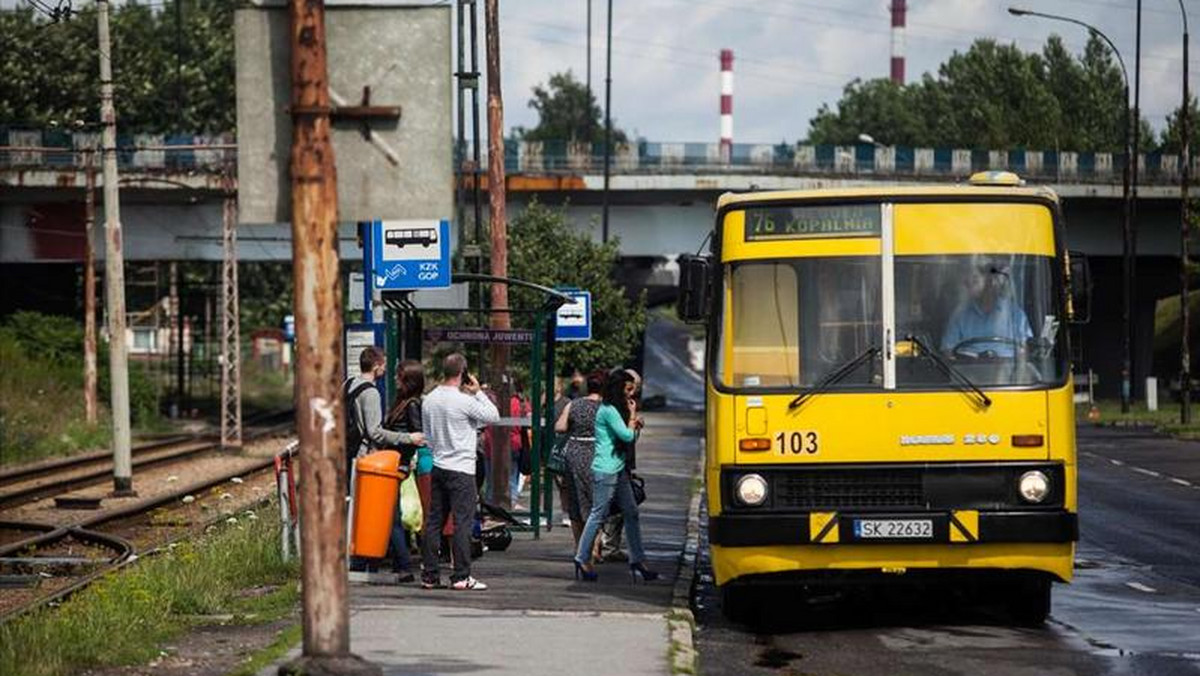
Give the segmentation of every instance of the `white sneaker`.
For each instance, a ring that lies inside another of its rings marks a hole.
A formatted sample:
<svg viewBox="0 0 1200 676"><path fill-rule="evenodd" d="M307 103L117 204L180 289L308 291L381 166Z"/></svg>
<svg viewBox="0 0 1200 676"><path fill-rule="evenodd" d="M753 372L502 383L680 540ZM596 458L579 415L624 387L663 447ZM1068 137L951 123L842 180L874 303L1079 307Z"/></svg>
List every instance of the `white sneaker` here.
<svg viewBox="0 0 1200 676"><path fill-rule="evenodd" d="M456 581L451 584L451 588L454 590L461 590L482 591L488 589L487 585L470 576L467 578Z"/></svg>

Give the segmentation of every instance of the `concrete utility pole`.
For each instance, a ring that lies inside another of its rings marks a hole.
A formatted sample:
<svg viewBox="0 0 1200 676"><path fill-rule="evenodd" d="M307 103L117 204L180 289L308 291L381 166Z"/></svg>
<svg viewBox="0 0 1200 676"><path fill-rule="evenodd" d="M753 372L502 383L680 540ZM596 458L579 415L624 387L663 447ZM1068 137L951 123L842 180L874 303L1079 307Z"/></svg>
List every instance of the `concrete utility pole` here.
<svg viewBox="0 0 1200 676"><path fill-rule="evenodd" d="M300 469L303 642L302 657L281 667L280 674L381 674L380 670L350 653L348 599L344 445L343 434L345 420L340 389L342 366L342 297L337 246L337 191L330 118L331 106L327 75L325 10L322 0L289 0L292 140L290 165L293 254L297 411Z"/></svg>
<svg viewBox="0 0 1200 676"><path fill-rule="evenodd" d="M487 83L487 117L489 136L489 163L488 172L491 248L491 275L498 277L507 277L507 238L503 124L503 104L501 91L500 48L500 36L498 28L498 0L485 0L485 36ZM509 491L509 475L511 467L510 438L507 428L493 427L492 436L491 480L493 501L504 507L511 507ZM507 416L509 388L506 380L509 349L508 344L496 343L490 349L491 384L497 398L497 407ZM493 283L491 287L491 305L490 326L499 329L509 329L511 324L508 308L508 289L505 284Z"/></svg>
<svg viewBox="0 0 1200 676"><path fill-rule="evenodd" d="M85 418L88 425L95 425L98 420L96 318L96 289L94 232L95 218L95 191L96 175L93 148L88 148L84 153L86 190L85 201L85 227L86 231L84 261L84 388Z"/></svg>
<svg viewBox="0 0 1200 676"><path fill-rule="evenodd" d="M1182 164L1180 188L1181 231L1180 256L1181 370L1180 374L1181 402L1180 420L1184 425L1191 422L1190 326L1189 289L1189 259L1190 219L1189 208L1190 152L1190 98L1188 78L1189 74L1189 36L1187 14L1183 1L1179 0L1183 23L1182 68L1182 105L1180 113L1181 145L1181 160Z"/></svg>
<svg viewBox="0 0 1200 676"><path fill-rule="evenodd" d="M110 340L109 348L112 424L112 445L114 460L114 494L118 496L132 495L132 478L130 413L126 335L122 229L120 221L116 137L116 116L113 98L111 47L109 28L109 0L96 0L97 9L101 102L100 113L102 123L103 177L106 241L106 299Z"/></svg>

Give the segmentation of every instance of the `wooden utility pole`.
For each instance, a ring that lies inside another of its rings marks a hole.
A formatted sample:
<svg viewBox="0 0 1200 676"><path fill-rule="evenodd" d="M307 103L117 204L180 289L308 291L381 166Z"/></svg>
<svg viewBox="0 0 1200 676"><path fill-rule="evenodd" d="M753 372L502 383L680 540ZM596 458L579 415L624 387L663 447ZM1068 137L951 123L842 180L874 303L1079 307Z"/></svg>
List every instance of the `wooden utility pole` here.
<svg viewBox="0 0 1200 676"><path fill-rule="evenodd" d="M88 425L95 425L98 420L96 321L96 285L94 247L95 203L95 184L96 180L93 149L89 148L84 152L85 172L85 241L84 264L84 388L85 418Z"/></svg>
<svg viewBox="0 0 1200 676"><path fill-rule="evenodd" d="M96 0L98 28L103 162L103 180L106 240L106 264L105 283L109 333L110 385L110 403L112 414L112 447L114 459L114 494L119 496L132 494L131 440L123 263L123 241L119 207L116 125L116 116L113 98L111 47L109 28L109 0Z"/></svg>
<svg viewBox="0 0 1200 676"><path fill-rule="evenodd" d="M322 0L289 0L292 142L290 159L297 397L296 418L300 460L303 651L300 658L280 668L280 674L381 674L380 670L350 653L348 599L344 443L344 423L340 387L342 367L342 296L337 245L337 191L330 118L331 106L327 75L325 9Z"/></svg>
<svg viewBox="0 0 1200 676"><path fill-rule="evenodd" d="M491 250L491 274L496 277L507 277L507 248L506 193L504 159L503 106L501 90L500 41L498 26L498 0L485 0L485 24L487 87L487 116L489 139L488 168ZM509 429L494 426L492 433L491 485L493 501L503 507L511 507L509 491L509 475L511 466ZM507 375L509 348L508 344L492 344L490 352L491 384L497 398L497 406L503 415L507 415L509 394ZM499 329L509 329L511 324L508 308L508 289L506 284L492 283L491 288L491 305L490 326Z"/></svg>

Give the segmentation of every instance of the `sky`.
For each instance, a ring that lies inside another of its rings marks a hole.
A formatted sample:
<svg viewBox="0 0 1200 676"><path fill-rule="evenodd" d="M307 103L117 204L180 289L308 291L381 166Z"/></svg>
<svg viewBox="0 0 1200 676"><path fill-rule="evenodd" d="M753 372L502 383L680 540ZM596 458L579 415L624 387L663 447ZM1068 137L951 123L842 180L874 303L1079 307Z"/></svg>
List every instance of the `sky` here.
<svg viewBox="0 0 1200 676"><path fill-rule="evenodd" d="M734 142L771 142L803 140L810 120L823 103L834 107L847 81L888 76L890 53L890 0L613 0L612 113L617 125L648 140L714 142L719 136L719 49L734 50ZM1135 0L908 0L907 75L909 82L937 69L954 51L965 51L975 39L986 37L1038 52L1052 33L1060 34L1068 48L1078 55L1087 41L1086 30L1068 24L1007 14L1007 6L1017 6L1079 19L1106 33L1121 52L1133 78L1135 46ZM502 74L506 126L536 126L537 115L527 104L531 89L554 72L570 68L583 81L586 72L587 0L501 0ZM1165 116L1181 102L1182 31L1178 0L1143 0L1141 111L1157 131L1165 127ZM592 85L603 107L605 0L592 0ZM1192 35L1190 88L1197 93L1200 52ZM1184 0L1193 22L1200 30L1200 1Z"/></svg>

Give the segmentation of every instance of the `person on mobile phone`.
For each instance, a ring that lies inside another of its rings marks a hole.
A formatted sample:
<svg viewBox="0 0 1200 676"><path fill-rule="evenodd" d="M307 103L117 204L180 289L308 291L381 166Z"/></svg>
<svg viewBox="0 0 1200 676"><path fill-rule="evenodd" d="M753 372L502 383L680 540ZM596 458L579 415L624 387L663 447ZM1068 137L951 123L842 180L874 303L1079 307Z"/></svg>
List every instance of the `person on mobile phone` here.
<svg viewBox="0 0 1200 676"><path fill-rule="evenodd" d="M445 358L442 367L443 382L425 397L422 408L422 426L433 455L433 462L430 511L426 514L425 531L429 535L423 539L422 556L423 562L422 587L428 589L441 588L436 533L440 533L446 512L453 514L454 532L451 546L453 565L450 586L456 590L486 590L488 586L471 576L470 539L478 497L476 471L477 427L497 423L500 417L498 409L481 389L479 382L468 372L466 359L461 353L452 353Z"/></svg>

